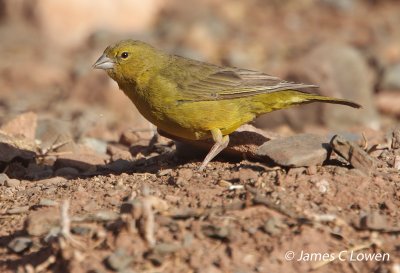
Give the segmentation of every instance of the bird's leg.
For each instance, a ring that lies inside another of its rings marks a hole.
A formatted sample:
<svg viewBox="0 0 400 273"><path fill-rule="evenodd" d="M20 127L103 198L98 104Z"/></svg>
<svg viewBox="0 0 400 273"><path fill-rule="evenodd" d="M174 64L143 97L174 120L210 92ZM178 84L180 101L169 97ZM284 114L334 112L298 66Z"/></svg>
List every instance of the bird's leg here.
<svg viewBox="0 0 400 273"><path fill-rule="evenodd" d="M229 136L227 135L223 136L221 130L219 129L212 129L211 131L213 139L215 143L203 161L201 167L200 165L199 171L202 171L211 160L216 156L224 149L228 146L229 140Z"/></svg>

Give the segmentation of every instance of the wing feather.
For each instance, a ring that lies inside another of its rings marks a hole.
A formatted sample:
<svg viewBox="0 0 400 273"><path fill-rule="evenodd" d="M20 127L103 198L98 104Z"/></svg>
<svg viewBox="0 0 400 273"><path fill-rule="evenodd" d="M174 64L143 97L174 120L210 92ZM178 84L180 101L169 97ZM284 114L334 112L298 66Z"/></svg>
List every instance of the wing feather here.
<svg viewBox="0 0 400 273"><path fill-rule="evenodd" d="M216 66L196 61L187 62L188 60L180 57L176 57L175 61L182 62L180 67L184 66L184 72L177 73L170 69L164 71L165 78L169 78L173 77L174 82L180 82L177 86L179 93L180 101L224 100L229 99L233 99L246 97L285 90L298 90L308 88L313 88L318 86L299 83L295 83L284 81L277 77L275 77L259 72L250 70L235 68L229 68Z"/></svg>

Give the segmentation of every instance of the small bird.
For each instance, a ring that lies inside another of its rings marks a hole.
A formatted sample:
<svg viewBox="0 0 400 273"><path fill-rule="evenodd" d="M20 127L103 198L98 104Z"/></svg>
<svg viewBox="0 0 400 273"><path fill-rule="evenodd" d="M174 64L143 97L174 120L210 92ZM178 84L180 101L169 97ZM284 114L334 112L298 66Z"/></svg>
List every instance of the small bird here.
<svg viewBox="0 0 400 273"><path fill-rule="evenodd" d="M103 54L94 64L93 68L105 70L110 77L117 82L118 86L131 100L143 116L161 130L178 137L193 140L200 140L213 137L214 144L202 163L199 169L203 170L207 164L229 144L229 135L242 125L251 121L262 114L296 105L314 102L322 102L346 105L356 108L361 108L359 104L343 99L322 96L305 92L303 89L317 86L298 83L292 83L260 72L232 67L224 67L202 62L179 56L168 54L141 41L129 40L124 40L106 48Z"/></svg>

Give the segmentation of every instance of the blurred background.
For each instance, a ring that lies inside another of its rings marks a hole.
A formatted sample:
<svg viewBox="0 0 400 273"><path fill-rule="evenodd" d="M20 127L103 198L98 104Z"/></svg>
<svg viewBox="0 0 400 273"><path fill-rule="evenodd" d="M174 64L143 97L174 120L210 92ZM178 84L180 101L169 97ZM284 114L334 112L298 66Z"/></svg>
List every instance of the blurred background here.
<svg viewBox="0 0 400 273"><path fill-rule="evenodd" d="M57 120L59 128L71 130L76 138L83 136L92 137L109 141L118 140L120 133L129 128L149 128L145 120L138 114L133 105L103 71L94 71L91 66L107 46L121 39L131 38L145 41L168 52L208 62L257 70L286 79L320 85L319 93L353 100L365 106L362 110L348 109L344 106L315 104L289 110L275 112L259 119L256 123L260 127L283 131L307 131L309 127L332 128L336 130L350 130L356 128L376 130L386 130L400 121L400 2L396 0L207 0L200 1L158 0L96 0L74 0L64 1L42 0L0 0L0 124L21 113L29 111L37 113L40 120Z"/></svg>

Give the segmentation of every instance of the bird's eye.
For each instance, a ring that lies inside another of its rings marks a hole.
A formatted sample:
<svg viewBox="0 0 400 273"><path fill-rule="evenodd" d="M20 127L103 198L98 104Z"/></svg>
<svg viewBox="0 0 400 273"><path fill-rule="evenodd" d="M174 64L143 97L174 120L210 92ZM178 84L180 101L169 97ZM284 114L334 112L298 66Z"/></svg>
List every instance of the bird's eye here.
<svg viewBox="0 0 400 273"><path fill-rule="evenodd" d="M128 52L124 52L121 54L121 58L126 59L128 56L129 55Z"/></svg>

